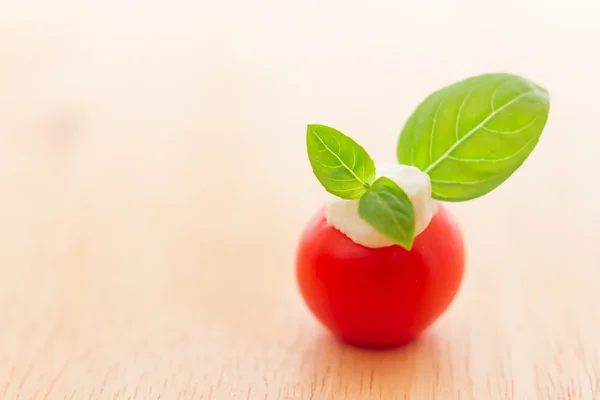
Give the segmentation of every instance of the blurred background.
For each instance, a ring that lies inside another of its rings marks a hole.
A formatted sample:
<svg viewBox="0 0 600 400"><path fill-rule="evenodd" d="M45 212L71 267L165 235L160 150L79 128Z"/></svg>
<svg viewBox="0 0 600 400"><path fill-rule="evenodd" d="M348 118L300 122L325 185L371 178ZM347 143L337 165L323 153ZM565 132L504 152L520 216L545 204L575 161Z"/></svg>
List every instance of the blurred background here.
<svg viewBox="0 0 600 400"><path fill-rule="evenodd" d="M310 392L335 398L395 398L403 390L416 395L462 393L468 398L565 398L592 398L597 395L599 362L596 288L599 260L596 251L600 215L596 206L598 161L597 95L600 91L599 1L504 1L493 3L476 0L405 2L297 1L5 1L0 2L0 377L0 398L32 397L65 398L141 397L148 398L309 398ZM326 197L310 170L305 151L305 126L311 122L332 125L359 141L378 161L394 161L396 140L406 118L425 96L441 86L483 72L513 72L547 87L552 101L549 123L535 152L509 182L488 196L469 203L451 205L465 232L469 249L468 275L457 302L420 346L380 358L333 345L306 311L297 294L293 274L295 245L301 230ZM363 392L361 381L370 375L375 387Z"/></svg>

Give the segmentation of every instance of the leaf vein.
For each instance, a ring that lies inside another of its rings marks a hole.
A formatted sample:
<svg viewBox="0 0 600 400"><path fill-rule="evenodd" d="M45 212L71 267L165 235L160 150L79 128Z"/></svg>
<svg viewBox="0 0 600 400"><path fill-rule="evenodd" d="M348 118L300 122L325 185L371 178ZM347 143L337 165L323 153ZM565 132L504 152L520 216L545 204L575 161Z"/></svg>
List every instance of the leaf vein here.
<svg viewBox="0 0 600 400"><path fill-rule="evenodd" d="M441 106L445 99L443 97L438 104L434 116L430 133L429 148L429 162L432 163L433 155L433 141L435 134L435 128L437 123L437 119Z"/></svg>
<svg viewBox="0 0 600 400"><path fill-rule="evenodd" d="M336 189L333 190L338 193L341 192L359 191L363 191L366 189L363 187L356 187L352 188Z"/></svg>
<svg viewBox="0 0 600 400"><path fill-rule="evenodd" d="M489 177L485 179L478 181L463 181L441 180L431 180L431 183L440 184L462 185L470 186L475 185L481 184L502 176L506 174L498 174Z"/></svg>
<svg viewBox="0 0 600 400"><path fill-rule="evenodd" d="M340 166L342 166L347 169L350 174L360 183L364 186L367 186L365 182L357 176L353 170L346 165L342 159L328 147L321 137L313 130L310 130L313 134L322 144L329 152L331 154L340 162ZM338 144L338 151L341 150L341 146L338 139L334 136L332 137L335 139Z"/></svg>
<svg viewBox="0 0 600 400"><path fill-rule="evenodd" d="M355 179L340 179L329 177L323 177L323 179L324 179L336 182L355 182ZM362 189L362 188L363 187L359 188Z"/></svg>
<svg viewBox="0 0 600 400"><path fill-rule="evenodd" d="M496 110L495 107L495 98L500 88L508 82L510 81L508 80L503 80L496 88L493 93L490 102L490 104L492 112Z"/></svg>
<svg viewBox="0 0 600 400"><path fill-rule="evenodd" d="M444 159L449 155L459 146L488 122L502 111L518 101L524 97L534 92L534 90L532 89L517 96L499 108L494 111L477 125L464 135L461 139L457 141L445 152L426 168L423 172L428 173L432 170Z"/></svg>
<svg viewBox="0 0 600 400"><path fill-rule="evenodd" d="M502 131L496 130L483 126L482 129L488 132L496 134L505 135L512 135L516 134L525 130L535 123L537 119L537 117L536 116L533 120L526 125L520 128L513 131Z"/></svg>
<svg viewBox="0 0 600 400"><path fill-rule="evenodd" d="M511 159L515 157L519 154L531 144L537 137L534 136L530 139L521 147L512 154L508 156L496 159L487 159L487 156L483 157L479 159L472 159L448 156L448 158L456 161L474 163L484 162L495 163L506 161ZM490 154L497 149L493 149L489 154Z"/></svg>
<svg viewBox="0 0 600 400"><path fill-rule="evenodd" d="M337 168L338 168L342 166L342 164L334 165L329 165L325 164L320 161L315 159L314 161L323 167L328 168L332 168L330 169Z"/></svg>
<svg viewBox="0 0 600 400"><path fill-rule="evenodd" d="M396 217L392 211L391 207L389 206L383 197L379 192L375 191L376 192L372 192L376 195L377 200L382 204L387 212L390 216L396 226L399 226L400 224Z"/></svg>
<svg viewBox="0 0 600 400"><path fill-rule="evenodd" d="M458 133L461 115L463 108L469 98L472 94L474 90L472 89L465 97L462 102L460 106L458 111L457 118L455 126L455 134L456 140L459 140L459 131Z"/></svg>

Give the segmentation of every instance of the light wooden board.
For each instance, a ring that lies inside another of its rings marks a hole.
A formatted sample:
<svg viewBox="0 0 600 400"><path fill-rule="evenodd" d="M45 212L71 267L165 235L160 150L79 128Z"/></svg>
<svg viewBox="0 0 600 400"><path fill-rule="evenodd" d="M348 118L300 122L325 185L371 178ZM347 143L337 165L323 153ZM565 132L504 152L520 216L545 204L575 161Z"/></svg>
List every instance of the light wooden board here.
<svg viewBox="0 0 600 400"><path fill-rule="evenodd" d="M600 132L598 124L600 5L596 2L502 2L494 7L481 1L415 2L262 2L113 2L11 2L0 5L0 398L245 399L600 399L600 241L598 195ZM360 141L378 161L393 161L395 141L405 119L422 97L438 87L473 74L498 70L518 73L540 82L552 92L551 118L537 150L512 179L488 197L450 207L463 227L469 253L464 284L450 310L416 342L392 352L368 352L340 344L318 325L301 302L294 281L294 250L301 230L326 196L310 172L304 148L304 126L314 122L334 125Z"/></svg>

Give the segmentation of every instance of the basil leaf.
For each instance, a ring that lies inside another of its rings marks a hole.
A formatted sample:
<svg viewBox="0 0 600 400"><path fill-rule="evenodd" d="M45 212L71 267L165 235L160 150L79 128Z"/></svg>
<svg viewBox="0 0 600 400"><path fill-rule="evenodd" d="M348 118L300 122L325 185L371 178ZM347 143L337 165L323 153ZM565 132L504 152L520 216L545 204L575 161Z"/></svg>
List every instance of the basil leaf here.
<svg viewBox="0 0 600 400"><path fill-rule="evenodd" d="M463 201L482 196L499 186L518 169L534 149L546 124L550 107L549 94L545 89L524 78L511 74L496 73L480 75L460 81L437 91L430 95L417 107L404 126L398 143L397 154L399 163L416 166L430 175L432 186L432 198L449 201Z"/></svg>
<svg viewBox="0 0 600 400"><path fill-rule="evenodd" d="M409 250L412 248L415 234L415 214L413 205L405 192L393 181L385 177L380 177L373 184L367 192L359 199L358 212L360 217L372 226L383 235L397 244Z"/></svg>
<svg viewBox="0 0 600 400"><path fill-rule="evenodd" d="M375 180L376 172L375 166L373 161L364 149L353 140L347 136L333 128L321 125L314 124L307 127L307 148L309 160L314 174L327 191L343 199L359 199L367 190L370 184Z"/></svg>

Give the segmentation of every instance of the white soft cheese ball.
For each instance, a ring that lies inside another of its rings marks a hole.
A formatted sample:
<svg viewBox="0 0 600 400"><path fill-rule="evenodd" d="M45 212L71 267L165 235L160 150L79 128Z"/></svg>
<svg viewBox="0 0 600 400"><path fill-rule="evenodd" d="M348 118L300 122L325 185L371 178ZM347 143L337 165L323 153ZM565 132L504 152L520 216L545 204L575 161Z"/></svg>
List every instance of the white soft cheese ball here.
<svg viewBox="0 0 600 400"><path fill-rule="evenodd" d="M415 212L415 236L421 233L429 224L436 210L436 204L431 195L431 183L428 175L415 167L397 164L376 165L377 177L385 176L393 181L404 190L413 205ZM326 219L329 225L335 228L347 236L356 243L371 248L389 247L396 244L376 230L358 215L358 200L347 200L336 197L332 197L326 204Z"/></svg>

